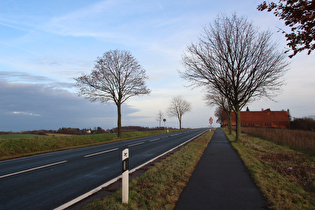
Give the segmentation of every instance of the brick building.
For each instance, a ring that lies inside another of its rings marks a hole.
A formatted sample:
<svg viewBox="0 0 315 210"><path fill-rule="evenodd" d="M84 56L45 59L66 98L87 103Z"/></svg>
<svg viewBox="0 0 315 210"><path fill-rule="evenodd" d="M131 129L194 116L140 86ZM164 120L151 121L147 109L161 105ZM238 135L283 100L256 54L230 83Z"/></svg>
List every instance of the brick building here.
<svg viewBox="0 0 315 210"><path fill-rule="evenodd" d="M269 109L265 109L267 110L257 111L242 111L240 112L241 124L242 127L258 127L277 128L289 128L290 120L287 111L272 111ZM232 126L236 126L236 120L234 112L232 112ZM228 124L226 120L224 120L224 125Z"/></svg>

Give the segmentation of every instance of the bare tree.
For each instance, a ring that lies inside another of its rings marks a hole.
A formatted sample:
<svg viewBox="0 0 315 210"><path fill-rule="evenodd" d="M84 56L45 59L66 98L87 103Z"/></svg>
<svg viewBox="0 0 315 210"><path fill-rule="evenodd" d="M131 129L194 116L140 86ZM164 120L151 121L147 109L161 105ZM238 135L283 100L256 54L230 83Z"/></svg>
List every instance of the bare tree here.
<svg viewBox="0 0 315 210"><path fill-rule="evenodd" d="M177 117L177 118L179 122L179 128L182 129L182 118L185 113L191 110L191 104L180 96L179 96L172 98L171 103L168 109L168 115L171 117Z"/></svg>
<svg viewBox="0 0 315 210"><path fill-rule="evenodd" d="M156 120L159 122L159 127L161 127L161 123L163 120L164 116L162 111L160 109L159 112L158 112Z"/></svg>
<svg viewBox="0 0 315 210"><path fill-rule="evenodd" d="M133 57L129 51L112 50L105 52L103 56L97 58L94 68L90 74L86 74L76 78L76 86L80 88L79 94L92 101L97 101L104 102L113 101L117 107L118 118L117 122L118 132L118 137L121 138L121 105L131 97L150 93L150 91L145 84L145 80L147 79L146 72L140 65L138 61Z"/></svg>
<svg viewBox="0 0 315 210"><path fill-rule="evenodd" d="M222 127L222 124L225 122L223 121L227 119L225 113L222 108L221 106L217 106L214 113L214 116L217 117L217 121L216 122L221 124Z"/></svg>
<svg viewBox="0 0 315 210"><path fill-rule="evenodd" d="M209 94L206 94L204 99L205 99L207 105L211 106L215 106L215 105L219 107L219 110L224 113L227 119L228 125L229 134L233 133L232 132L232 131L231 122L232 124L231 115L232 107L228 100L223 96L218 94L219 95L212 95L211 93L207 93ZM223 113L222 113L215 115L221 120L221 124L222 124L224 119L222 119L223 115Z"/></svg>
<svg viewBox="0 0 315 210"><path fill-rule="evenodd" d="M288 64L285 60L285 55L276 50L276 44L271 41L271 32L259 32L245 17L238 17L234 13L231 17L222 15L217 18L212 25L204 28L203 34L200 38L198 44L191 44L188 48L182 59L186 69L181 76L191 82L191 86L204 86L209 89L211 95L219 95L224 96L236 114L236 141L240 138L241 131L240 116L240 111L249 101L257 98L266 97L271 98L280 88L283 83L281 79Z"/></svg>

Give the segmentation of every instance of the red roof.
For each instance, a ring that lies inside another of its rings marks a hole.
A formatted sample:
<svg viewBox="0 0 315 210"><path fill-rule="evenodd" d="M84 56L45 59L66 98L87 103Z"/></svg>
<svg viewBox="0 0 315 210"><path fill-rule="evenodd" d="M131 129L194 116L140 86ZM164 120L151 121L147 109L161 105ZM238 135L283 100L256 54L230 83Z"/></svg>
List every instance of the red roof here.
<svg viewBox="0 0 315 210"><path fill-rule="evenodd" d="M256 127L277 127L288 128L289 126L289 121L290 123L289 117L287 113L287 111L272 111L269 109L265 109L267 110L257 111L241 111L240 114L241 122L241 126ZM236 125L235 115L233 111L231 115L232 119L232 125ZM227 125L227 120L224 120L224 124Z"/></svg>
<svg viewBox="0 0 315 210"><path fill-rule="evenodd" d="M242 111L240 112L241 122L284 122L288 122L290 121L288 115L286 111L272 111L269 109L265 109L267 110L259 111ZM235 114L232 114L232 121L235 121Z"/></svg>

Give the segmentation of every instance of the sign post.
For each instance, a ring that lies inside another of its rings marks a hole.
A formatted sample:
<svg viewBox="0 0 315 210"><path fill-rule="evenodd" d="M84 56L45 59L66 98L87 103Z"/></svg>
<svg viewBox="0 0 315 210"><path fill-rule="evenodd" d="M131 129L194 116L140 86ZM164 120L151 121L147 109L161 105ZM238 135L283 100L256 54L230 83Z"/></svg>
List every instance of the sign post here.
<svg viewBox="0 0 315 210"><path fill-rule="evenodd" d="M128 203L129 195L129 149L126 149L122 151L122 203Z"/></svg>
<svg viewBox="0 0 315 210"><path fill-rule="evenodd" d="M210 129L211 127L212 129L213 119L211 116L209 119Z"/></svg>

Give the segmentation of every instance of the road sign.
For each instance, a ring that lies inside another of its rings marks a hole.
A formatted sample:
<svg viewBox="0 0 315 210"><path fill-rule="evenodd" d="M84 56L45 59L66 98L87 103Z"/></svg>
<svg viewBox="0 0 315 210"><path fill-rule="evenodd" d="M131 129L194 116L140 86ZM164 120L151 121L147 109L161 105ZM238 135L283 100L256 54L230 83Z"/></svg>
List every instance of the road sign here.
<svg viewBox="0 0 315 210"><path fill-rule="evenodd" d="M209 120L210 125L214 124L213 123L213 118L211 116Z"/></svg>

